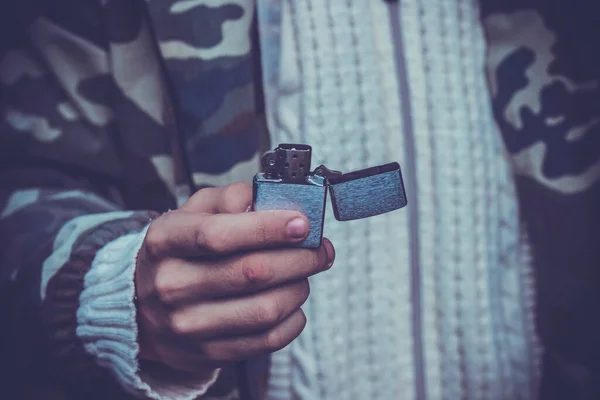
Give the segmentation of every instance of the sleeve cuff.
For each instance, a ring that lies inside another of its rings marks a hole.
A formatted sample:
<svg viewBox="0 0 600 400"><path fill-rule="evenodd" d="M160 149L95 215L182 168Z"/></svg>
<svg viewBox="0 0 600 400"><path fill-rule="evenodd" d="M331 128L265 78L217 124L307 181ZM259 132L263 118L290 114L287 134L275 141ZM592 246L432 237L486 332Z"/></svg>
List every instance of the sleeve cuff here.
<svg viewBox="0 0 600 400"><path fill-rule="evenodd" d="M138 397L154 399L192 400L204 394L211 387L218 377L220 370L215 370L211 377L183 383L176 376L171 379L166 374L158 374L140 367L136 314L134 299L135 292L134 279L136 257L146 234L148 225L143 231L119 237L106 245L97 253L90 269L84 277L84 285L77 312L77 335L84 345L86 352L92 356L98 364L110 370L122 387Z"/></svg>

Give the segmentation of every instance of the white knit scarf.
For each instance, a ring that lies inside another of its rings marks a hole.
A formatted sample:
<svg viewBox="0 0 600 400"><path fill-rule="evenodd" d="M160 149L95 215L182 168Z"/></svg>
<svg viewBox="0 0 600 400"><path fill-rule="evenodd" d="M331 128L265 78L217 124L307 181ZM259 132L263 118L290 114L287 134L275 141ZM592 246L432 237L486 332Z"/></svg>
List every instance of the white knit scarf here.
<svg viewBox="0 0 600 400"><path fill-rule="evenodd" d="M477 400L533 399L538 379L538 347L533 328L533 296L529 260L520 227L516 196L501 138L493 118L484 71L485 43L475 0L403 0L393 7L382 0L259 0L269 123L273 143L298 142L312 144L314 164L349 171L396 160L402 164L404 175L415 174L417 185L406 189L415 191L418 201L403 210L363 220L342 223L334 220L329 209L324 231L337 248L335 268L311 280L311 296L304 308L308 321L306 329L296 341L272 357L268 400L472 399ZM410 115L403 115L390 18L392 11L399 15L410 94ZM415 169L408 164L403 118L410 118L414 129ZM419 393L414 346L421 344L424 392ZM417 269L420 307L415 307L411 281ZM415 312L421 321L420 338L414 339ZM415 265L411 265L411 243L419 248ZM411 233L411 218L418 219L418 232Z"/></svg>

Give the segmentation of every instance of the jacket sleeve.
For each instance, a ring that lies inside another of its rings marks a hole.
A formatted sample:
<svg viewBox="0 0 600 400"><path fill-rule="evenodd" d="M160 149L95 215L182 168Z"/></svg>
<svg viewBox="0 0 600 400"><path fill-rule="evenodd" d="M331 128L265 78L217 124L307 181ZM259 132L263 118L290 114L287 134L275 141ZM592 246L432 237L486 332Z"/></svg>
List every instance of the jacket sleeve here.
<svg viewBox="0 0 600 400"><path fill-rule="evenodd" d="M39 360L40 354L46 353L57 377L89 388L97 385L99 381L115 379L123 388L139 397L158 399L193 399L205 392L218 376L196 377L185 382L175 374L148 373L153 370L141 368L137 357L139 350L137 340L134 278L135 258L149 223L158 213L150 211L123 211L115 204L87 190L70 186L67 177L46 171L37 172L40 178L53 179L45 182L27 182L26 173L37 175L35 170L6 172L1 181L2 211L0 215L0 236L4 238L2 242L2 283L19 289L12 292L18 297L7 304L11 318L9 325L14 333L14 344L29 356L22 362ZM35 348L44 347L41 352L31 353ZM66 187L53 186L62 181Z"/></svg>
<svg viewBox="0 0 600 400"><path fill-rule="evenodd" d="M23 24L28 29L9 32L16 40L3 46L0 56L0 273L1 314L7 328L7 358L15 376L22 372L29 378L38 376L58 382L70 391L81 392L78 398L91 393L102 398L115 398L112 393L126 392L135 397L157 399L193 399L206 393L211 386L226 392L235 387L235 378L223 372L217 383L218 371L210 376L185 376L153 366L141 365L138 356L134 277L136 255L150 222L166 209L175 207L173 196L154 193L170 192L148 160L131 152L121 138L122 132L115 124L116 111L110 108L109 99L126 109L131 104L116 100L118 91L112 92L109 60L100 35L85 37L85 31L93 21L62 21L63 15L59 8L51 15L34 15ZM141 143L160 156L159 139L153 143ZM93 9L83 12L71 11L85 20ZM141 185L128 184L127 178L139 178ZM69 2L74 6L91 2ZM139 190L148 188L148 196ZM140 113L139 121L148 116Z"/></svg>

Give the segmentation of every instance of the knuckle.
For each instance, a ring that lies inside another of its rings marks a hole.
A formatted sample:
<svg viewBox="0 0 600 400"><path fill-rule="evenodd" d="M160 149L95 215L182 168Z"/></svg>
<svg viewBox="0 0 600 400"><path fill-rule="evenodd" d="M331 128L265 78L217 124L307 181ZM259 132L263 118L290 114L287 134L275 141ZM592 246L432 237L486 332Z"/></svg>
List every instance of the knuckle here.
<svg viewBox="0 0 600 400"><path fill-rule="evenodd" d="M272 352L280 350L288 344L288 341L280 329L273 329L265 334L264 333L263 339L265 348L268 352Z"/></svg>
<svg viewBox="0 0 600 400"><path fill-rule="evenodd" d="M149 255L155 258L159 258L160 255L165 244L166 239L165 230L162 228L164 219L161 222L161 218L168 218L164 215L152 223L149 227L144 240L144 246Z"/></svg>
<svg viewBox="0 0 600 400"><path fill-rule="evenodd" d="M213 220L209 215L202 223L197 232L196 242L199 247L214 253L220 253L224 251L226 247L227 233L216 224L215 224Z"/></svg>
<svg viewBox="0 0 600 400"><path fill-rule="evenodd" d="M204 197L214 191L215 189L211 187L206 187L198 190L190 196L190 197L181 208L185 209L198 203L201 202Z"/></svg>
<svg viewBox="0 0 600 400"><path fill-rule="evenodd" d="M275 271L272 265L268 263L264 256L260 255L252 255L246 257L241 260L241 271L246 283L255 284L265 283L271 281L275 275Z"/></svg>
<svg viewBox="0 0 600 400"><path fill-rule="evenodd" d="M170 315L169 326L171 332L176 335L186 335L192 332L192 327L189 318L182 314L174 312Z"/></svg>
<svg viewBox="0 0 600 400"><path fill-rule="evenodd" d="M277 301L270 300L264 300L257 305L256 316L258 320L261 324L267 325L271 325L275 324L280 321L283 313L281 308Z"/></svg>
<svg viewBox="0 0 600 400"><path fill-rule="evenodd" d="M217 212L217 207L211 199L215 198L214 194L218 189L211 187L205 187L195 192L178 210L189 212L196 212L198 211L212 213Z"/></svg>
<svg viewBox="0 0 600 400"><path fill-rule="evenodd" d="M192 195L188 201L196 201L200 199L215 190L215 188L211 187L205 187L198 190Z"/></svg>
<svg viewBox="0 0 600 400"><path fill-rule="evenodd" d="M165 262L157 268L154 280L154 288L159 300L163 303L168 304L173 302L176 294L181 290L180 283L175 280L173 274L169 272L171 269L168 262Z"/></svg>

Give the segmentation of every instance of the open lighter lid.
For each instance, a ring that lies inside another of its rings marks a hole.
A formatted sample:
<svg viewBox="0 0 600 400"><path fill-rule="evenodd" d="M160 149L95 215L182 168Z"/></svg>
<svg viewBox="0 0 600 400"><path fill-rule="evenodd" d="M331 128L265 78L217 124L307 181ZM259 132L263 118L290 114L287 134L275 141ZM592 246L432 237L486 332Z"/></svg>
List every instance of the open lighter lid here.
<svg viewBox="0 0 600 400"><path fill-rule="evenodd" d="M327 177L335 218L340 221L345 221L359 219L386 213L407 206L407 201L400 166L397 162L386 164L344 174L336 171L332 171L323 166L316 168L315 173Z"/></svg>

